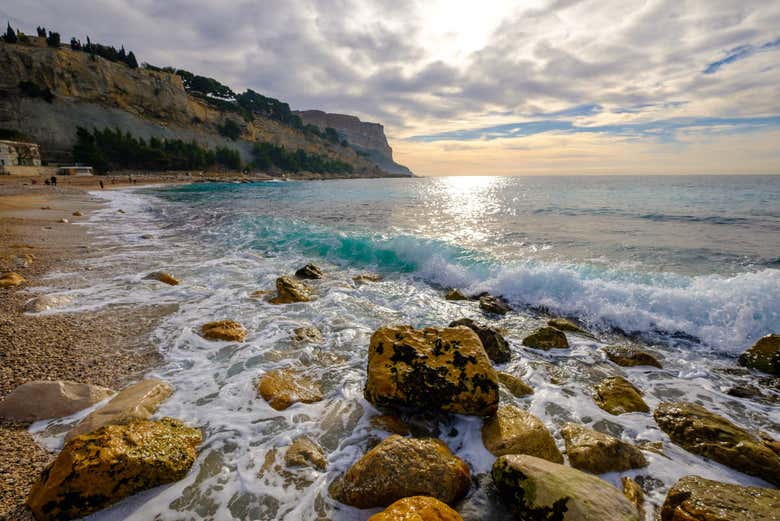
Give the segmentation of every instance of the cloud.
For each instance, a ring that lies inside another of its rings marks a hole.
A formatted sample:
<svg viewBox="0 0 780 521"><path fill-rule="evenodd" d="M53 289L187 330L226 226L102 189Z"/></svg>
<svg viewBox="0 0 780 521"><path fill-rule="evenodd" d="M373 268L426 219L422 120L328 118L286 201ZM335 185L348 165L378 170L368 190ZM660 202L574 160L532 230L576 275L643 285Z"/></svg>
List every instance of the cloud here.
<svg viewBox="0 0 780 521"><path fill-rule="evenodd" d="M757 53L779 48L780 48L780 38L759 46L749 45L743 45L731 50L726 57L711 63L704 69L703 74L713 74L725 65L747 58Z"/></svg>

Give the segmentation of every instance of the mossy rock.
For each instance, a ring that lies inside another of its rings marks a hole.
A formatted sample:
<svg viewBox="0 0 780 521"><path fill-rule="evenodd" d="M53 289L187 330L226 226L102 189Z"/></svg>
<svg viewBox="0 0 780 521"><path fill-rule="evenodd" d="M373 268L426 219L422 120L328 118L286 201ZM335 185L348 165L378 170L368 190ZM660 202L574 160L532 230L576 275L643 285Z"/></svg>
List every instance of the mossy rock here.
<svg viewBox="0 0 780 521"><path fill-rule="evenodd" d="M683 477L675 483L669 491L660 512L660 521L775 521L780 519L780 490L730 484L714 481L693 475Z"/></svg>
<svg viewBox="0 0 780 521"><path fill-rule="evenodd" d="M502 335L495 329L468 318L463 318L450 323L448 327L456 327L461 326L469 328L477 334L489 358L496 363L505 363L510 361L511 357L511 351L508 343Z"/></svg>
<svg viewBox="0 0 780 521"><path fill-rule="evenodd" d="M444 503L434 498L426 496L413 496L398 500L392 504L385 510L370 517L367 521L463 521L462 517L454 510Z"/></svg>
<svg viewBox="0 0 780 521"><path fill-rule="evenodd" d="M767 373L776 375L780 375L780 334L770 334L760 339L750 348L745 352L740 355L739 360L740 365Z"/></svg>
<svg viewBox="0 0 780 521"><path fill-rule="evenodd" d="M548 350L553 348L562 349L569 348L569 344L566 337L565 333L553 327L546 326L536 330L524 338L522 342L524 346L536 349Z"/></svg>
<svg viewBox="0 0 780 521"><path fill-rule="evenodd" d="M526 454L545 459L557 463L563 463L563 458L550 432L540 419L528 412L511 405L504 405L499 408L495 416L486 419L482 428L482 439L485 446L493 455L498 456L509 454Z"/></svg>
<svg viewBox="0 0 780 521"><path fill-rule="evenodd" d="M648 366L662 368L661 363L651 354L646 351L628 346L614 345L603 348L603 350L609 360L618 365L623 367Z"/></svg>
<svg viewBox="0 0 780 521"><path fill-rule="evenodd" d="M650 408L642 398L642 394L636 387L623 377L617 376L605 378L595 387L594 400L598 406L613 415L617 415L634 412L649 412Z"/></svg>
<svg viewBox="0 0 780 521"><path fill-rule="evenodd" d="M560 431L565 443L567 456L572 467L595 474L602 474L608 472L619 472L647 466L648 462L641 451L634 445L624 442L612 436L596 431L575 423L566 423Z"/></svg>

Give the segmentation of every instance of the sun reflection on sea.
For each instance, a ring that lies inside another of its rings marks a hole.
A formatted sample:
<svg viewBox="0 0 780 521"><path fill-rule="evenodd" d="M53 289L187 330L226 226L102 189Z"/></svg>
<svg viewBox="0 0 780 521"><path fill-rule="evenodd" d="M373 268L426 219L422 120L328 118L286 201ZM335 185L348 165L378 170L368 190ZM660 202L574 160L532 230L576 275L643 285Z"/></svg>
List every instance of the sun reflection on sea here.
<svg viewBox="0 0 780 521"><path fill-rule="evenodd" d="M489 238L485 221L496 217L500 210L497 200L497 196L503 182L501 177L475 176L442 177L436 187L445 195L441 210L451 219L459 223L460 228L451 232L450 239L455 240L459 239L484 240Z"/></svg>

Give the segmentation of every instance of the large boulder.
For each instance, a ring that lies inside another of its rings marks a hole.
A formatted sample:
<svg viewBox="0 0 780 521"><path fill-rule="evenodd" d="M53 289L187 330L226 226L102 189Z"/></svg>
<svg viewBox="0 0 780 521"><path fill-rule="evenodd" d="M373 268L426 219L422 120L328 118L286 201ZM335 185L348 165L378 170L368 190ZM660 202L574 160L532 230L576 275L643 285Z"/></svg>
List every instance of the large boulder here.
<svg viewBox="0 0 780 521"><path fill-rule="evenodd" d="M259 381L258 390L259 394L276 410L283 410L298 402L305 403L315 403L323 399L322 392L317 382L311 378L291 369L280 369L266 372Z"/></svg>
<svg viewBox="0 0 780 521"><path fill-rule="evenodd" d="M91 406L115 394L113 390L99 386L68 381L32 381L15 388L0 404L0 418L18 421L32 422L40 420L67 416Z"/></svg>
<svg viewBox="0 0 780 521"><path fill-rule="evenodd" d="M496 373L477 335L469 329L462 327L441 329L429 328L417 330L409 326L380 327L371 337L368 358L367 380L364 391L366 399L377 406L392 406L412 407L426 411L436 410L454 413L477 415L488 415L494 413L498 405L498 383Z"/></svg>
<svg viewBox="0 0 780 521"><path fill-rule="evenodd" d="M495 483L505 501L515 512L518 519L533 521L553 520L560 521L639 521L637 509L615 487L595 476L572 468L528 455L506 455L498 458L493 465L492 474Z"/></svg>
<svg viewBox="0 0 780 521"><path fill-rule="evenodd" d="M662 366L654 356L647 352L633 347L621 345L614 345L603 348L603 350L609 360L618 365L623 367L646 366L651 366L661 368Z"/></svg>
<svg viewBox="0 0 780 521"><path fill-rule="evenodd" d="M367 521L463 521L462 517L455 511L446 504L434 498L426 496L411 496L397 501L392 504L385 510L370 517Z"/></svg>
<svg viewBox="0 0 780 521"><path fill-rule="evenodd" d="M6 288L18 286L28 281L16 272L9 272L4 274L0 275L0 288Z"/></svg>
<svg viewBox="0 0 780 521"><path fill-rule="evenodd" d="M204 324L201 328L201 333L203 337L209 340L234 341L239 342L243 342L247 335L247 330L238 322L231 320L222 320Z"/></svg>
<svg viewBox="0 0 780 521"><path fill-rule="evenodd" d="M277 295L268 301L273 304L285 304L299 302L307 302L312 300L311 288L305 284L289 276L283 276L276 280Z"/></svg>
<svg viewBox="0 0 780 521"><path fill-rule="evenodd" d="M309 467L320 470L325 470L327 463L327 458L319 445L306 436L300 436L293 441L286 451L284 456L285 464L289 467Z"/></svg>
<svg viewBox="0 0 780 521"><path fill-rule="evenodd" d="M570 465L575 468L596 474L617 471L624 471L647 466L648 462L641 451L634 445L624 442L614 437L585 427L574 423L565 423L560 432L565 441L566 451Z"/></svg>
<svg viewBox="0 0 780 521"><path fill-rule="evenodd" d="M202 440L200 431L186 426L177 420L165 418L158 421L138 421L123 425L109 425L93 433L77 437L68 442L55 460L42 473L39 481L32 487L27 502L37 521L81 518L141 491L182 479L190 469L196 457L196 449Z"/></svg>
<svg viewBox="0 0 780 521"><path fill-rule="evenodd" d="M323 277L323 273L319 267L313 264L308 264L303 267L299 269L295 272L295 276L302 279L320 279Z"/></svg>
<svg viewBox="0 0 780 521"><path fill-rule="evenodd" d="M508 343L501 334L495 329L468 318L463 318L450 323L449 327L465 326L475 332L479 338L489 358L496 363L505 363L510 361L511 357L511 351Z"/></svg>
<svg viewBox="0 0 780 521"><path fill-rule="evenodd" d="M431 496L450 505L465 495L471 484L470 472L466 463L454 455L441 440L431 438L423 439L406 438L396 435L391 435L369 451L347 471L343 477L332 484L331 495L340 502L360 508L385 507L402 498L420 495Z"/></svg>
<svg viewBox="0 0 780 521"><path fill-rule="evenodd" d="M660 512L660 521L777 521L780 517L780 490L755 487L748 487L714 481L691 475L682 478L675 483L669 491Z"/></svg>
<svg viewBox="0 0 780 521"><path fill-rule="evenodd" d="M623 377L617 376L603 379L594 389L594 400L598 406L611 414L616 415L633 412L650 412L649 407L642 398L642 394L636 387Z"/></svg>
<svg viewBox="0 0 780 521"><path fill-rule="evenodd" d="M66 306L71 302L71 298L66 295L40 295L25 303L23 310L29 313L39 313L54 308Z"/></svg>
<svg viewBox="0 0 780 521"><path fill-rule="evenodd" d="M168 273L164 271L157 271L151 273L144 277L145 279L150 280L154 280L170 285L178 285L179 281L175 277Z"/></svg>
<svg viewBox="0 0 780 521"><path fill-rule="evenodd" d="M521 397L534 393L533 389L518 377L506 372L498 372L499 381L516 397Z"/></svg>
<svg viewBox="0 0 780 521"><path fill-rule="evenodd" d="M780 334L770 334L760 339L750 348L745 352L741 354L738 360L740 365L762 371L771 374L780 375Z"/></svg>
<svg viewBox="0 0 780 521"><path fill-rule="evenodd" d="M480 309L487 313L493 314L504 315L510 311L511 311L511 307L501 298L490 295L484 295L479 298L479 305Z"/></svg>
<svg viewBox="0 0 780 521"><path fill-rule="evenodd" d="M757 436L736 425L727 419L710 411L699 405L687 402L661 402L654 412L654 418L659 427L668 435L673 442L687 450L747 474L759 477L776 485L780 485L780 457Z"/></svg>
<svg viewBox="0 0 780 521"><path fill-rule="evenodd" d="M536 349L548 350L553 348L564 349L569 347L565 333L553 327L546 326L536 330L524 338L522 342L524 346Z"/></svg>
<svg viewBox="0 0 780 521"><path fill-rule="evenodd" d="M524 454L533 456L557 463L563 463L563 458L551 434L542 421L532 414L512 405L505 405L500 407L495 415L485 420L482 429L482 437L484 445L493 455L498 456L509 454Z"/></svg>
<svg viewBox="0 0 780 521"><path fill-rule="evenodd" d="M173 390L169 383L156 379L146 379L123 389L110 400L107 404L88 415L66 435L66 441L79 435L89 433L109 424L122 424L137 420L144 420L149 419L163 401L169 397Z"/></svg>

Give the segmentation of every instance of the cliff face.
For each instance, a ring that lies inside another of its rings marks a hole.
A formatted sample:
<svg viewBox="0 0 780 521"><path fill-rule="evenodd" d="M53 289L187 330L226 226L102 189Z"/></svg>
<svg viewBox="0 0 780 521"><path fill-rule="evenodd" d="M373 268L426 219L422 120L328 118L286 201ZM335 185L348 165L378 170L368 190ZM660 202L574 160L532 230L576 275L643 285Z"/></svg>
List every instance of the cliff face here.
<svg viewBox="0 0 780 521"><path fill-rule="evenodd" d="M115 127L146 139L151 137L192 140L209 147L225 146L238 150L245 161L250 161L252 145L257 141L270 142L292 150L300 149L352 164L356 176L376 176L395 174L350 147L343 147L276 121L256 115L248 122L236 113L220 109L187 93L178 75L139 68L135 69L94 56L64 48L52 49L0 43L0 127L21 131L40 144L43 158L50 161L68 161L70 150L75 140L75 127L96 128ZM243 130L240 139L233 141L222 137L217 130L228 120L239 123ZM19 82L30 82L42 89L47 88L54 96L51 102L24 93Z"/></svg>

